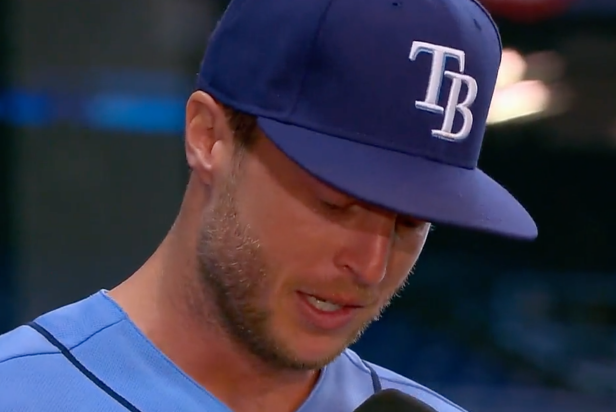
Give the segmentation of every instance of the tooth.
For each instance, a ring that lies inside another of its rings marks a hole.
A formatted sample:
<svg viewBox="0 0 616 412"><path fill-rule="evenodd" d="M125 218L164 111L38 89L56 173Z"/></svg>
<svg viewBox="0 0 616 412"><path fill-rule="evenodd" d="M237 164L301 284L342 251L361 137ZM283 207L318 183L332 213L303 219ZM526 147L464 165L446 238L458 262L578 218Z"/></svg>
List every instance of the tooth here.
<svg viewBox="0 0 616 412"><path fill-rule="evenodd" d="M326 301L321 300L313 296L307 296L308 301L316 308L319 310L326 312L333 312L341 309L342 307L333 303Z"/></svg>

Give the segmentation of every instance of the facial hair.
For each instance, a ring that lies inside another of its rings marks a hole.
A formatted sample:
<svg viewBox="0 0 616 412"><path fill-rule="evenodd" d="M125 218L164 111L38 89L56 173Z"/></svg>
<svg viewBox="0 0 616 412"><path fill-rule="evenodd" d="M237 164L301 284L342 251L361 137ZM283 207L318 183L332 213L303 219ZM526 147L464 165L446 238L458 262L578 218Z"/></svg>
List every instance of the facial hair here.
<svg viewBox="0 0 616 412"><path fill-rule="evenodd" d="M266 365L274 369L283 370L315 370L320 369L338 357L342 351L355 342L372 322L378 318L389 302L384 306L376 317L363 325L350 337L346 344L321 359L304 359L276 335L271 325L272 313L266 299L272 278L261 250L260 242L251 230L249 225L242 223L238 215L234 196L239 176L234 174L222 189L213 208L203 220L198 245L199 278L206 299L210 299L214 307L214 320L229 337Z"/></svg>

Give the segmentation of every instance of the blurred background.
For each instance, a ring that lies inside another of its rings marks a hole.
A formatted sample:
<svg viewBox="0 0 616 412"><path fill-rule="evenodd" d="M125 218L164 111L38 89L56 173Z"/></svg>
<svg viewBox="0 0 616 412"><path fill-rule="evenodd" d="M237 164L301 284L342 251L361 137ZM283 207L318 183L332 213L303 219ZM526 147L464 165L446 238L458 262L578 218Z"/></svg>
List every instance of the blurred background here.
<svg viewBox="0 0 616 412"><path fill-rule="evenodd" d="M616 199L612 193L616 172L616 0L484 0L499 22L505 49L480 166L518 196L538 222L541 237L531 245L437 226L407 290L381 322L375 325L354 348L367 358L435 389L472 412L507 411L599 412L616 410L616 227ZM77 300L103 288L111 288L133 272L154 250L174 220L187 178L182 142L184 103L192 88L207 38L227 3L223 0L2 0L0 10L0 333L53 308Z"/></svg>

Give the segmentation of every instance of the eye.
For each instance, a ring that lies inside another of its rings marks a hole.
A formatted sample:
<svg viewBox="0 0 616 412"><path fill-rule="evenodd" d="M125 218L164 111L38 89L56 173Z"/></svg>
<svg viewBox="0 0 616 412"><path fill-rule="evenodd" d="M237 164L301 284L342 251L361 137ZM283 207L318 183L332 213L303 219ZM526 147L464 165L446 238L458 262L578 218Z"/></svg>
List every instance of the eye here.
<svg viewBox="0 0 616 412"><path fill-rule="evenodd" d="M321 203L324 208L329 211L337 212L344 211L348 206L347 204L331 202L329 201L321 200Z"/></svg>
<svg viewBox="0 0 616 412"><path fill-rule="evenodd" d="M406 230L415 230L423 228L427 223L427 222L421 220L415 219L408 217L399 217L396 223L397 229Z"/></svg>

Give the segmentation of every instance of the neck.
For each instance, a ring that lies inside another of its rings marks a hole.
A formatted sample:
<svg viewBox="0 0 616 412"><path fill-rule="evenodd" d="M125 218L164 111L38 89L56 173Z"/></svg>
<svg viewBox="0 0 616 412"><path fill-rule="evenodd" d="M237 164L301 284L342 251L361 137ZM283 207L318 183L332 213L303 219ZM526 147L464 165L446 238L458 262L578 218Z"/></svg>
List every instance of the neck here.
<svg viewBox="0 0 616 412"><path fill-rule="evenodd" d="M262 362L229 336L216 320L217 313L211 302L202 292L202 288L195 279L196 260L188 254L191 250L195 250L193 242L180 236L182 225L179 221L153 256L133 276L110 292L110 296L123 308L134 323L177 366L235 412L253 412L267 410L271 412L293 412L300 406L311 392L318 376L317 371L286 371L272 368Z"/></svg>

